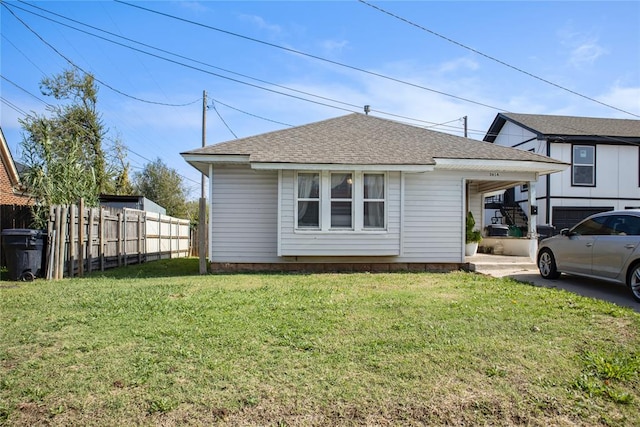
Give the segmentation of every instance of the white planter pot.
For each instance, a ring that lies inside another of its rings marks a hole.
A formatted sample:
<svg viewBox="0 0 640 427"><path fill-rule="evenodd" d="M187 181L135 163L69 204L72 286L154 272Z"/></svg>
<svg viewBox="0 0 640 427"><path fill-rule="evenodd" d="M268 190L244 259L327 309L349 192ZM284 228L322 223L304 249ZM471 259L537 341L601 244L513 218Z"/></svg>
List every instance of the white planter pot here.
<svg viewBox="0 0 640 427"><path fill-rule="evenodd" d="M471 243L467 243L465 246L465 256L474 256L477 252L478 246L478 242L473 242Z"/></svg>

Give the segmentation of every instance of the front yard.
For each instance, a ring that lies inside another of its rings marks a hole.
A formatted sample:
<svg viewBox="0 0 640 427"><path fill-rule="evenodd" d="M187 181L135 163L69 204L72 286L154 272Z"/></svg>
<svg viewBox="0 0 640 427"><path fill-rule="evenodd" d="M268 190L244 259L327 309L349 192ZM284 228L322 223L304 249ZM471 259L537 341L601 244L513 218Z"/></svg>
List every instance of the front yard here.
<svg viewBox="0 0 640 427"><path fill-rule="evenodd" d="M629 309L559 291L468 273L430 274L196 275L198 260L182 259L127 267L84 279L28 283L0 282L0 425L277 425L282 426L313 425L640 425L640 316Z"/></svg>

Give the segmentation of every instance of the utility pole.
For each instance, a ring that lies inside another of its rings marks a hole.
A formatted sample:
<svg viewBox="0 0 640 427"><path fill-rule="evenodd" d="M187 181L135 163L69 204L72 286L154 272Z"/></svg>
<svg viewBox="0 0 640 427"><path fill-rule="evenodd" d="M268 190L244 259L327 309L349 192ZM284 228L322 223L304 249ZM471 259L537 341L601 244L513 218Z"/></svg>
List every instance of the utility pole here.
<svg viewBox="0 0 640 427"><path fill-rule="evenodd" d="M201 181L201 196L199 200L198 242L199 264L199 274L205 274L208 272L207 266L206 251L207 232L206 209L205 178L205 174L202 172ZM203 91L202 125L202 147L206 147L206 120L207 98L206 91Z"/></svg>
<svg viewBox="0 0 640 427"><path fill-rule="evenodd" d="M465 116L463 117L464 129L464 137L466 138L468 136L467 127L467 116Z"/></svg>

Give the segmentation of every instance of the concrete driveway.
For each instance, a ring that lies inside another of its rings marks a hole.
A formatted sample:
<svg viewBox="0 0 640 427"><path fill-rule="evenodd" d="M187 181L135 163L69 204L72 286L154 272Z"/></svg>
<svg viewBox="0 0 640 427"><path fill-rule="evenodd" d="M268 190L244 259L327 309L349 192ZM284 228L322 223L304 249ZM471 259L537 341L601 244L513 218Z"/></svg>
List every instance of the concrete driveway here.
<svg viewBox="0 0 640 427"><path fill-rule="evenodd" d="M608 301L620 306L630 308L640 314L640 303L635 302L629 290L626 286L576 276L562 275L557 280L545 280L539 275L536 265L528 257L521 257L501 256L479 254L473 257L467 257L466 261L475 266L475 272L490 275L494 277L508 277L515 280L543 287L561 289L584 296Z"/></svg>

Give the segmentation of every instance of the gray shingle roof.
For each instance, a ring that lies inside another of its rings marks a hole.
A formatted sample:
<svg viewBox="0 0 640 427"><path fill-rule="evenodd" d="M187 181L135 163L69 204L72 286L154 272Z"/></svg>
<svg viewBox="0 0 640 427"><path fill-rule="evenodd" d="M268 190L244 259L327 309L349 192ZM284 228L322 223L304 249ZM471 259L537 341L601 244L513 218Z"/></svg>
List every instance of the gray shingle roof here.
<svg viewBox="0 0 640 427"><path fill-rule="evenodd" d="M599 118L549 115L522 114L510 113L502 113L501 115L538 133L548 136L553 135L560 136L564 135L569 136L585 136L616 137L640 137L640 120Z"/></svg>
<svg viewBox="0 0 640 427"><path fill-rule="evenodd" d="M434 131L393 121L357 113L300 126L221 143L185 152L183 155L250 155L250 162L277 163L313 164L400 165L435 165L435 158L527 161L553 163L563 163L552 159L526 151L499 146L489 143Z"/></svg>

